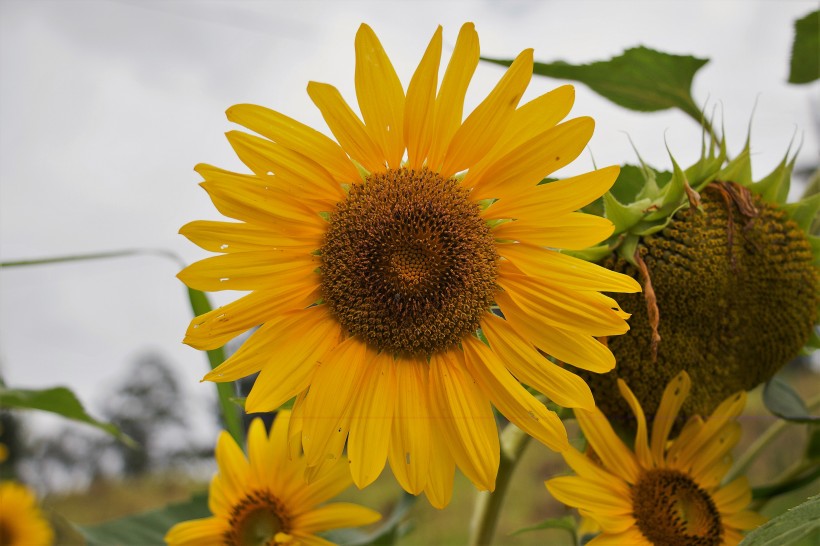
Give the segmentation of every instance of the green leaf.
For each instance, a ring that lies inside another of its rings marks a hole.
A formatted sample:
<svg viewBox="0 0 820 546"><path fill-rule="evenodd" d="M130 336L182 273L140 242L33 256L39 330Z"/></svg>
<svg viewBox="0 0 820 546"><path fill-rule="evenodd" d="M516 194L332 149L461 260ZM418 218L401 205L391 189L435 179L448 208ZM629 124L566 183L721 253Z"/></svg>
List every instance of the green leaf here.
<svg viewBox="0 0 820 546"><path fill-rule="evenodd" d="M160 509L114 520L93 526L80 527L79 529L88 542L88 546L134 546L165 545L164 536L172 526L179 522L211 516L208 506L207 493L201 493L184 502L172 504Z"/></svg>
<svg viewBox="0 0 820 546"><path fill-rule="evenodd" d="M815 465L793 478L780 483L752 488L752 496L754 500L768 499L777 496L799 489L812 483L820 476L820 465Z"/></svg>
<svg viewBox="0 0 820 546"><path fill-rule="evenodd" d="M215 383L219 402L226 429L240 446L244 446L244 430L240 414L236 405L234 387L232 382L224 383ZM211 304L206 294L198 290L187 288L190 303L194 316L199 316L212 310ZM223 347L206 351L211 369L217 368L225 359L225 353Z"/></svg>
<svg viewBox="0 0 820 546"><path fill-rule="evenodd" d="M18 389L9 389L0 379L0 408L33 409L54 413L70 419L96 427L115 437L130 447L137 448L137 444L129 437L112 424L99 421L90 416L74 393L66 387L57 387L40 390Z"/></svg>
<svg viewBox="0 0 820 546"><path fill-rule="evenodd" d="M805 453L805 459L809 461L820 461L820 425L814 424L809 426L810 431Z"/></svg>
<svg viewBox="0 0 820 546"><path fill-rule="evenodd" d="M543 521L535 525L522 528L511 533L510 536L513 536L533 531L547 529L563 529L572 534L574 544L576 541L576 520L571 516L566 516L559 518L551 518Z"/></svg>
<svg viewBox="0 0 820 546"><path fill-rule="evenodd" d="M795 22L795 36L792 51L789 82L799 84L811 82L820 78L820 11L815 11Z"/></svg>
<svg viewBox="0 0 820 546"><path fill-rule="evenodd" d="M820 194L815 194L798 202L786 204L781 207L787 212L792 220L796 222L803 231L808 232L813 224L817 219L820 208Z"/></svg>
<svg viewBox="0 0 820 546"><path fill-rule="evenodd" d="M800 540L807 537L816 537L820 531L820 495L815 495L804 502L749 533L740 544L740 546L786 546L795 544Z"/></svg>
<svg viewBox="0 0 820 546"><path fill-rule="evenodd" d="M806 405L800 397L790 386L777 376L775 376L765 385L763 393L763 399L764 403L771 413L779 417L788 421L801 423L816 422L820 422L820 417L809 415Z"/></svg>
<svg viewBox="0 0 820 546"><path fill-rule="evenodd" d="M375 531L368 533L353 529L345 529L330 531L323 534L327 539L342 546L393 546L398 539L409 532L409 527L404 521L408 511L418 498L405 492L404 491L389 515Z"/></svg>
<svg viewBox="0 0 820 546"><path fill-rule="evenodd" d="M675 107L690 115L699 123L706 122L691 95L691 85L696 72L707 63L708 59L669 54L642 47L627 50L619 56L607 61L601 61L586 65L574 65L561 61L546 63L537 62L534 66L534 74L560 79L579 81L618 105L637 111L657 111ZM484 60L508 66L513 62L508 60L484 58Z"/></svg>

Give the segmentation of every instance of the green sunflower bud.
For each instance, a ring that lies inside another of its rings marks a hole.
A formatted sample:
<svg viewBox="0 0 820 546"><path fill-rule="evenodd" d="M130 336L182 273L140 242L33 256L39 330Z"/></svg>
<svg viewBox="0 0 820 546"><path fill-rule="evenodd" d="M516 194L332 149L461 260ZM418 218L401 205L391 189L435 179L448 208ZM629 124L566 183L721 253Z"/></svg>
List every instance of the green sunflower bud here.
<svg viewBox="0 0 820 546"><path fill-rule="evenodd" d="M740 390L749 390L770 378L812 339L820 305L820 244L810 232L820 206L820 194L793 204L785 204L794 159L787 156L770 175L757 182L752 181L748 141L739 157L726 162L725 142L710 146L697 163L683 172L672 157L673 173L660 173L647 167L628 169L598 206L616 225L616 232L606 243L586 253L611 269L629 274L644 285L644 294L614 295L624 310L632 314L629 333L607 341L618 362L614 370L604 375L584 373L602 410L614 419L631 414L617 391L618 377L629 383L650 419L656 412L664 386L683 369L692 376L692 393L683 407L681 422L691 414L709 415L724 398Z"/></svg>

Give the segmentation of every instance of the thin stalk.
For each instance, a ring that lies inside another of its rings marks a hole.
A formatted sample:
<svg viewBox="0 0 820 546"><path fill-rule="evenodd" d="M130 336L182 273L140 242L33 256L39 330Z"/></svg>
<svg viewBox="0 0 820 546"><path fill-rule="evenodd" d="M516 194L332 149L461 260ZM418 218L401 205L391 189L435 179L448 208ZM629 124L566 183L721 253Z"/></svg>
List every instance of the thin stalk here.
<svg viewBox="0 0 820 546"><path fill-rule="evenodd" d="M774 423L756 439L736 462L724 479L724 483L729 483L744 473L768 444L772 442L775 438L785 430L788 425L797 424L783 419L780 419ZM820 395L809 401L807 408L810 413L820 406Z"/></svg>
<svg viewBox="0 0 820 546"><path fill-rule="evenodd" d="M501 436L501 447L500 462L496 482L495 490L491 492L483 491L479 492L475 503L470 528L469 546L486 546L491 544L494 535L499 514L515 468L531 437L510 422L505 428Z"/></svg>

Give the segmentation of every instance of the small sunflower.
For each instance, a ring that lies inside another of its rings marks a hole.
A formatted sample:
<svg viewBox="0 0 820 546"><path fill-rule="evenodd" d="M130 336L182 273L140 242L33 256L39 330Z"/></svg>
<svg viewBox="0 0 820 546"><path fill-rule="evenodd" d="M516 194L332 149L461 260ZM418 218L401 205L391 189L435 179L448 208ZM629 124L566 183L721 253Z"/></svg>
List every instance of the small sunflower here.
<svg viewBox="0 0 820 546"><path fill-rule="evenodd" d="M333 544L313 533L343 527L359 526L375 522L380 518L380 513L352 503L333 503L317 507L316 505L332 498L351 485L350 473L341 464L323 468L311 484L304 483L305 463L303 458L288 451L288 430L289 412L283 411L277 415L269 436L261 419L254 420L249 429L247 459L229 434L223 431L217 441L216 456L219 472L212 480L209 493L209 507L214 516L207 518L183 522L176 525L167 533L165 540L171 546L189 546L302 545L317 546Z"/></svg>
<svg viewBox="0 0 820 546"><path fill-rule="evenodd" d="M593 519L603 532L587 544L591 546L618 545L716 546L738 544L742 538L741 531L755 528L766 520L761 515L744 509L751 502L751 493L746 477L741 477L721 487L721 480L731 466L730 451L740 438L740 426L735 420L745 406L746 394L742 391L723 401L706 421L699 416L691 417L675 440L668 441L669 434L691 387L690 377L684 370L666 386L649 439L644 413L637 399L623 380L618 379L618 387L635 415L637 426L634 452L622 443L602 411L576 410L576 419L600 464L572 448L562 454L577 476L552 478L546 482L547 489L559 501L578 508L582 516Z"/></svg>
<svg viewBox="0 0 820 546"><path fill-rule="evenodd" d="M298 122L263 106L238 105L228 109L227 117L264 137L229 131L227 139L253 174L238 174L201 164L196 169L217 209L239 223L197 221L184 226L180 232L206 250L224 253L193 264L178 275L190 287L201 290L251 290L251 294L193 320L184 341L199 349L215 349L246 330L262 325L229 360L205 376L206 380L229 382L260 371L245 408L250 412L270 411L296 396L294 412L303 424L301 437L309 468L339 457L346 442L354 483L362 488L377 478L388 459L398 482L411 494L423 492L439 508L449 503L455 464L481 489L493 490L499 461L499 440L491 403L512 422L556 451L568 447L563 423L520 384L519 379L564 406L592 408L594 403L585 381L543 358L537 350L596 373L611 370L616 361L596 337L622 334L629 328L615 300L600 293L640 291L640 285L629 277L557 252L558 248L582 249L607 237L614 228L608 219L575 212L611 187L620 169L611 167L539 186L543 178L577 158L592 135L594 120L584 117L562 122L574 100L574 90L566 85L518 107L533 72L532 49L522 52L487 98L462 122L465 93L479 59L479 40L472 24L463 25L440 86L438 80L443 34L439 26L405 92L375 33L365 24L357 32L355 82L362 122L333 86L312 82L306 88L339 143Z"/></svg>
<svg viewBox="0 0 820 546"><path fill-rule="evenodd" d="M24 485L10 481L0 482L0 546L49 546L54 543L54 533L37 504L35 495Z"/></svg>

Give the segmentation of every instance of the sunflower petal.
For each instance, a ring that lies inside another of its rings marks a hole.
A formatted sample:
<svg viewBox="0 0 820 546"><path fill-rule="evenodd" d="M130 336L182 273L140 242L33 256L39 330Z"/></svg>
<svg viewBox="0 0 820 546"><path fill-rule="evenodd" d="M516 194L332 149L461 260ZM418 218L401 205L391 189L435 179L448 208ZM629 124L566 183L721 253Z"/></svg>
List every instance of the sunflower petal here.
<svg viewBox="0 0 820 546"><path fill-rule="evenodd" d="M450 451L460 469L479 489L492 491L495 487L495 480L500 458L500 449L497 426L490 403L473 378L464 372L463 362L457 362L455 355L439 352L432 355L430 359L430 394L431 404L437 411L439 419L438 424L449 440Z"/></svg>
<svg viewBox="0 0 820 546"><path fill-rule="evenodd" d="M367 525L381 519L381 514L368 508L356 504L340 502L325 505L299 515L294 518L293 523L294 529L298 529L300 533L315 533L331 529Z"/></svg>
<svg viewBox="0 0 820 546"><path fill-rule="evenodd" d="M377 36L368 25L362 23L356 35L355 44L356 55L355 86L359 106L368 131L373 141L379 144L383 152L382 156L390 168L400 168L404 150L404 135L403 124L405 100L404 91L397 75Z"/></svg>
<svg viewBox="0 0 820 546"><path fill-rule="evenodd" d="M395 477L405 490L412 494L417 495L425 489L429 476L429 467L431 455L430 441L431 429L431 415L428 396L428 365L425 360L406 358L399 358L395 360L397 388L396 404L388 458Z"/></svg>
<svg viewBox="0 0 820 546"><path fill-rule="evenodd" d="M397 387L392 356L381 352L367 367L362 378L361 393L355 403L353 411L347 450L354 483L361 489L373 482L382 472L387 459Z"/></svg>
<svg viewBox="0 0 820 546"><path fill-rule="evenodd" d="M431 170L438 171L444 159L445 154L455 133L461 125L465 95L470 81L476 69L479 59L479 43L478 36L472 23L465 23L460 30L452 56L447 66L435 104L434 127L427 165Z"/></svg>
<svg viewBox="0 0 820 546"><path fill-rule="evenodd" d="M741 530L749 530L754 529L767 522L768 518L758 513L750 511L742 511L734 513L722 515L722 523L726 526Z"/></svg>
<svg viewBox="0 0 820 546"><path fill-rule="evenodd" d="M551 449L559 452L569 448L565 429L561 421L554 412L550 411L540 402L527 392L515 378L509 373L493 351L476 338L469 336L462 341L465 354L465 364L468 372L478 383L493 403L507 419Z"/></svg>
<svg viewBox="0 0 820 546"><path fill-rule="evenodd" d="M659 406L654 419L651 436L650 448L654 461L661 466L665 460L665 452L668 436L677 417L681 407L691 388L691 381L686 371L682 371L668 383L665 389Z"/></svg>
<svg viewBox="0 0 820 546"><path fill-rule="evenodd" d="M215 456L219 471L219 486L222 490L227 501L231 504L235 504L244 497L250 470L249 464L242 451L230 434L223 430L219 435L215 451Z"/></svg>
<svg viewBox="0 0 820 546"><path fill-rule="evenodd" d="M643 536L637 527L632 527L621 533L614 534L606 533L602 533L586 543L586 546L653 546L651 542Z"/></svg>
<svg viewBox="0 0 820 546"><path fill-rule="evenodd" d="M633 508L629 497L623 497L612 490L605 485L596 483L586 479L575 476L565 476L551 479L546 482L546 487L557 500L565 504L582 509L594 514L599 513L606 515L631 517Z"/></svg>
<svg viewBox="0 0 820 546"><path fill-rule="evenodd" d="M292 287L307 279L319 265L319 257L308 253L281 249L236 253L215 256L201 260L190 265L178 273L177 277L188 286L195 289L206 291L267 289L272 293L284 294Z"/></svg>
<svg viewBox="0 0 820 546"><path fill-rule="evenodd" d="M338 182L347 183L359 180L360 176L356 168L338 144L318 131L280 113L260 106L249 104L239 104L228 109L226 113L229 120L242 125L253 131L303 155L311 157L314 161L329 171Z"/></svg>
<svg viewBox="0 0 820 546"><path fill-rule="evenodd" d="M429 477L424 491L431 505L439 509L443 509L450 503L453 492L455 469L455 461L450 451L444 431L438 422L432 422L431 439L431 452L436 456L430 458L429 465Z"/></svg>
<svg viewBox="0 0 820 546"><path fill-rule="evenodd" d="M638 400L628 386L622 379L618 378L617 382L618 388L622 396L630 407L636 419L637 424L637 428L635 440L635 451L638 461L643 468L650 469L654 467L654 461L648 445L648 439L647 426L644 412Z"/></svg>
<svg viewBox="0 0 820 546"><path fill-rule="evenodd" d="M518 220L497 224L493 229L493 234L496 239L507 241L517 241L534 245L571 250L582 250L594 245L608 238L614 231L614 226L609 219L584 213L573 212L553 219L527 220Z"/></svg>
<svg viewBox="0 0 820 546"><path fill-rule="evenodd" d="M438 26L425 52L423 57L408 86L404 116L404 136L408 153L408 169L420 169L423 165L429 151L433 136L436 91L442 46L442 27Z"/></svg>
<svg viewBox="0 0 820 546"><path fill-rule="evenodd" d="M307 89L310 97L319 109L329 128L343 148L350 156L354 160L361 164L370 172L381 172L386 171L382 152L379 146L371 138L365 126L346 103L337 89L331 85L315 82L310 82Z"/></svg>
<svg viewBox="0 0 820 546"><path fill-rule="evenodd" d="M215 517L204 518L181 522L173 526L164 537L167 544L171 546L222 546L224 543L223 535L229 530L227 521L221 518Z"/></svg>
<svg viewBox="0 0 820 546"><path fill-rule="evenodd" d="M752 493L746 476L741 476L712 494L712 498L716 506L721 514L739 512L751 503L752 499Z"/></svg>
<svg viewBox="0 0 820 546"><path fill-rule="evenodd" d="M614 431L606 417L599 409L596 408L592 411L588 411L577 409L575 415L577 421L590 445L608 470L632 484L636 483L640 475L640 468L634 454L627 448Z"/></svg>

